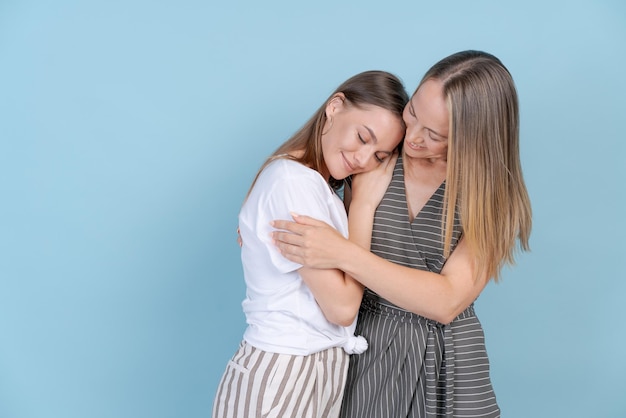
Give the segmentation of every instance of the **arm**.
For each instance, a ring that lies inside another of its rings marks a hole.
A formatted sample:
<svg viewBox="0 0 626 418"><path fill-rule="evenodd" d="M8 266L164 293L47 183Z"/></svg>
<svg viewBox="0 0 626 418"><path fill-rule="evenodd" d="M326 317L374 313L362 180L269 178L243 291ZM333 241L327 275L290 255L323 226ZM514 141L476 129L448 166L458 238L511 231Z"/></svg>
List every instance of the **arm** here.
<svg viewBox="0 0 626 418"><path fill-rule="evenodd" d="M343 272L333 269L320 270L307 268L282 256L272 243L270 219L290 219L289 211L294 210L321 219L328 224L338 228L341 234L349 234L345 222L345 210L339 202L331 197L326 183L315 173L298 163L286 160L277 160L268 165L261 173L240 211L239 220L242 242L242 259L244 271L248 270L254 278L252 285L254 294L262 298L280 296L287 286L298 286L301 291L305 290L310 292L309 306L316 303L321 312L328 321L340 325L352 323L357 312L362 292L359 284L347 285ZM355 300L351 305L346 301Z"/></svg>
<svg viewBox="0 0 626 418"><path fill-rule="evenodd" d="M363 248L369 250L371 242L373 225L373 221L376 209L380 203L391 181L398 156L395 152L393 155L380 165L377 169L354 176L350 192L349 213L349 240Z"/></svg>
<svg viewBox="0 0 626 418"><path fill-rule="evenodd" d="M324 315L329 322L342 326L348 326L352 324L358 311L363 292L363 286L355 280L345 276L344 272L336 269L317 269L301 267L298 272L313 294ZM242 247L243 243L238 226L237 231L237 241L239 246Z"/></svg>
<svg viewBox="0 0 626 418"><path fill-rule="evenodd" d="M311 267L302 267L299 271L304 281L310 288L327 319L333 323L344 326L350 325L356 317L362 299L364 287L350 275L338 269L318 269ZM349 216L349 235L352 242L369 250L369 242L371 238L371 226L368 231L354 227L353 216ZM341 235L335 230L340 237Z"/></svg>
<svg viewBox="0 0 626 418"><path fill-rule="evenodd" d="M482 291L488 282L486 277L474 278L474 264L466 242L462 239L449 258L440 274L415 269L398 265L383 259L369 252L359 251L352 254L342 262L340 268L351 274L363 284L390 301L405 309L445 324L449 323L472 303ZM383 276L385 280L378 280Z"/></svg>
<svg viewBox="0 0 626 418"><path fill-rule="evenodd" d="M337 269L319 269L308 267L303 267L299 269L300 275L313 294L324 315L329 322L342 326L348 326L352 324L358 312L363 292L363 286L358 282L350 277L346 277L343 272Z"/></svg>
<svg viewBox="0 0 626 418"><path fill-rule="evenodd" d="M449 323L468 306L472 303L484 288L488 281L487 277L474 278L475 272L473 258L465 241L461 240L448 260L440 274L419 270L394 264L345 239L323 223L308 217L296 216L296 223L285 221L274 222L276 227L292 232L275 232L274 237L280 250L287 258L312 267L329 267L341 269L386 299L407 310L442 323Z"/></svg>
<svg viewBox="0 0 626 418"><path fill-rule="evenodd" d="M298 271L315 296L316 300L329 321L344 326L348 326L353 322L358 312L362 297L364 287L349 274L337 269L328 270L304 267ZM349 230L349 241L366 250L370 249L372 222L362 221L368 219L373 219L374 213L390 182L397 157L394 155L374 170L356 175L353 181L353 187L344 190L344 197L348 199L350 206L350 212L348 220ZM357 202L354 206L351 202Z"/></svg>

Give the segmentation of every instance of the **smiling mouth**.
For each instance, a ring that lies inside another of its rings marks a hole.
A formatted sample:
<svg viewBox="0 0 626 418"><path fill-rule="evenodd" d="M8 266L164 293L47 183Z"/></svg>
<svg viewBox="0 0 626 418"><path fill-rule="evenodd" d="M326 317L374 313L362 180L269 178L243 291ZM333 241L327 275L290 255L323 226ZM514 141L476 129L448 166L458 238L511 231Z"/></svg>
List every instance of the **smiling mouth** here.
<svg viewBox="0 0 626 418"><path fill-rule="evenodd" d="M354 167L348 160L342 152L342 158L344 159L345 163L348 167L351 170L349 171L353 171L355 170Z"/></svg>

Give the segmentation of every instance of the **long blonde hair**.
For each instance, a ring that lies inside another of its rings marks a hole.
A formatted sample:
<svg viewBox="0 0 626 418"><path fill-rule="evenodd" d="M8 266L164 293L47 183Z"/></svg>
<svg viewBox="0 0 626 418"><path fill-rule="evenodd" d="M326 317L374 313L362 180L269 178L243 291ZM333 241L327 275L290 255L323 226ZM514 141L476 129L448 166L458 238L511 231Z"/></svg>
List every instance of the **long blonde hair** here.
<svg viewBox="0 0 626 418"><path fill-rule="evenodd" d="M436 64L426 73L420 85L431 78L441 82L449 110L449 128L446 183L443 224L444 234L444 254L449 256L452 236L452 227L455 210L459 213L464 237L477 261L477 275L484 274L497 281L504 264L514 264L518 243L523 251L529 251L529 240L532 224L532 214L530 201L524 181L519 155L519 116L517 92L511 75L504 65L493 55L479 51L463 51L445 58Z"/></svg>
<svg viewBox="0 0 626 418"><path fill-rule="evenodd" d="M391 73L373 70L360 73L348 79L337 88L314 114L295 134L276 149L264 163L258 171L249 190L253 188L259 175L268 164L279 158L287 158L298 162L319 172L323 171L325 167L321 143L322 134L327 120L325 109L329 101L339 93L344 95L346 104L361 108L368 105L378 106L391 112L398 117L402 123L402 115L404 107L409 99L408 95L400 79ZM304 151L302 155L298 157L289 154L295 151Z"/></svg>

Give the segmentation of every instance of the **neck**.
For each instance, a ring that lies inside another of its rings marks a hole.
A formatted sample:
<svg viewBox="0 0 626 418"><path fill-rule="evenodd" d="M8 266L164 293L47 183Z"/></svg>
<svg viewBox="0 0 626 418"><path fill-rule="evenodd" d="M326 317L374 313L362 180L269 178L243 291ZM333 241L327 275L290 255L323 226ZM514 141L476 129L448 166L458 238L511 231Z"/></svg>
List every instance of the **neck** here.
<svg viewBox="0 0 626 418"><path fill-rule="evenodd" d="M414 178L422 178L425 176L436 179L441 182L446 179L447 165L446 159L440 158L412 158L403 152L403 164L405 175Z"/></svg>

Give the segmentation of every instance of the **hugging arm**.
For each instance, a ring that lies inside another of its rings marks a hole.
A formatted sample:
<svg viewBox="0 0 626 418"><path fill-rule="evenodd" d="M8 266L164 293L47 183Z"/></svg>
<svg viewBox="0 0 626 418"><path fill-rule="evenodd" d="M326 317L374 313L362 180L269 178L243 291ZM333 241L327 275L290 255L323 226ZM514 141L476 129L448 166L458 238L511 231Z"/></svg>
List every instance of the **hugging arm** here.
<svg viewBox="0 0 626 418"><path fill-rule="evenodd" d="M317 268L304 265L298 271L300 275L313 294L324 315L329 322L342 326L348 326L352 324L358 312L363 293L363 285L337 268ZM335 233L342 238L344 237L334 228L327 225L329 230Z"/></svg>
<svg viewBox="0 0 626 418"><path fill-rule="evenodd" d="M362 286L354 280L347 280L343 272L334 268L326 269L313 269L283 257L273 243L270 236L272 229L269 222L273 219L290 219L289 210L295 210L322 219L330 225L338 227L346 234L344 210L336 199L331 199L327 184L320 179L318 175L298 163L286 160L278 160L267 166L257 180L239 214L239 229L242 246L242 260L245 270L256 271L260 268L265 276L256 278L253 284L257 293L271 297L284 291L285 286L295 286L308 289L328 321L341 326L352 324L357 313L362 293Z"/></svg>
<svg viewBox="0 0 626 418"><path fill-rule="evenodd" d="M464 239L461 240L445 264L441 274L416 269L395 264L375 255L368 250L346 239L323 222L304 216L296 216L296 222L282 221L275 222L275 226L288 232L274 232L274 239L282 254L289 259L311 267L322 268L336 268L341 270L386 299L402 308L442 323L449 323L473 302L488 283L488 277L475 277L475 266L474 259ZM365 226L368 222L370 232L374 214L367 221L362 217L359 222Z"/></svg>
<svg viewBox="0 0 626 418"><path fill-rule="evenodd" d="M287 256L289 260L305 265L298 271L305 282L311 290L327 319L331 322L346 326L352 323L358 312L363 293L363 285L348 274L334 267L323 267L307 265ZM350 240L345 239L337 230L324 223L327 228L327 232L335 235L343 241L351 243L367 251L370 245L372 228L372 224L362 220L373 219L375 210L383 195L391 179L397 156L393 155L374 170L357 175L353 181L354 189L351 201L358 204L351 204L348 227Z"/></svg>

